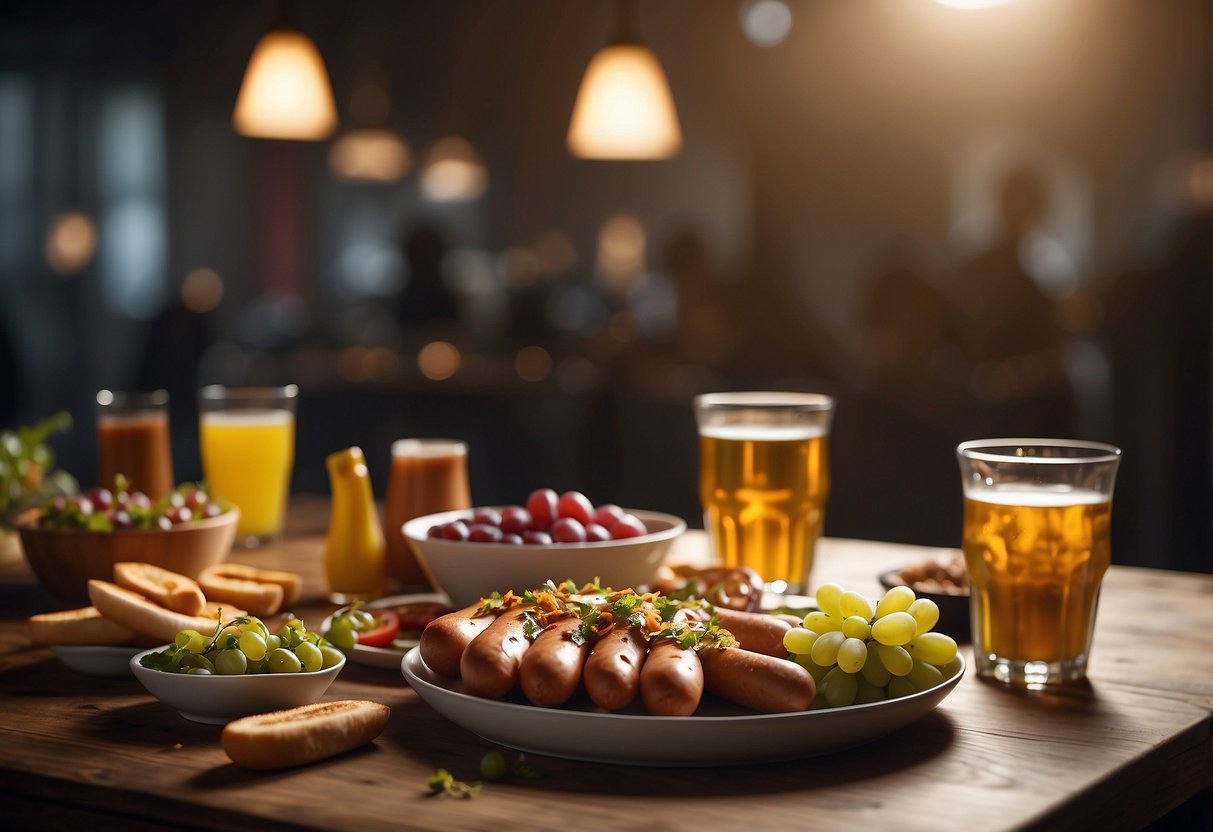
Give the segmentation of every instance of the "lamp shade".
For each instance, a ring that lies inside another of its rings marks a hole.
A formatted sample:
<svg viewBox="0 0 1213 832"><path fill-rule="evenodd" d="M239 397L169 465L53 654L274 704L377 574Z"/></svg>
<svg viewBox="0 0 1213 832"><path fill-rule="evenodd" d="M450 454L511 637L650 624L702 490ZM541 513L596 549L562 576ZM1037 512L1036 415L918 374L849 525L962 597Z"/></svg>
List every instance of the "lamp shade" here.
<svg viewBox="0 0 1213 832"><path fill-rule="evenodd" d="M391 130L379 128L365 128L351 131L342 136L333 144L329 154L329 162L333 172L341 178L353 181L389 183L401 180L408 171L412 158L411 148L401 135Z"/></svg>
<svg viewBox="0 0 1213 832"><path fill-rule="evenodd" d="M467 202L479 198L488 186L488 172L483 161L473 145L464 138L452 135L437 140L427 153L420 179L421 191L425 198L434 202Z"/></svg>
<svg viewBox="0 0 1213 832"><path fill-rule="evenodd" d="M627 160L664 159L677 155L682 147L681 129L668 82L660 63L651 50L636 43L616 43L605 47L594 56L587 67L575 102L567 139L569 151L580 158Z"/></svg>
<svg viewBox="0 0 1213 832"><path fill-rule="evenodd" d="M314 43L300 32L279 29L268 34L259 41L250 58L236 103L232 121L236 131L249 137L295 140L323 140L336 129L338 121L331 85L323 60Z"/></svg>

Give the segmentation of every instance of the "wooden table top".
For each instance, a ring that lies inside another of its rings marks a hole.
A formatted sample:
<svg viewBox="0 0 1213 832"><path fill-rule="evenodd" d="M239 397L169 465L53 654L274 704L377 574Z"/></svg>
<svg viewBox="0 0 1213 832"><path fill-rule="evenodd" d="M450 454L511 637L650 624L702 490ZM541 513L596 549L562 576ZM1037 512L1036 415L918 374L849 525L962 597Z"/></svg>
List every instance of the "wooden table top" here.
<svg viewBox="0 0 1213 832"><path fill-rule="evenodd" d="M517 824L575 823L596 829L644 828L677 829L896 828L900 830L1057 828L1138 829L1213 785L1213 576L1112 567L1104 583L1088 684L1040 694L1010 690L978 680L970 670L938 710L870 745L791 762L709 768L651 768L576 762L527 754L540 777L488 782L476 800L428 797L427 779L441 766L463 780L479 780L479 760L495 746L441 717L413 693L399 672L348 664L324 699L368 698L391 705L390 724L373 746L297 770L249 773L232 766L218 744L220 728L189 722L150 696L134 679L108 680L78 676L27 640L23 619L32 613L61 607L38 588L23 563L0 568L0 719L4 748L0 758L0 809L18 827L222 828L479 830ZM883 543L830 539L822 542L814 575L877 597L879 572L945 551ZM305 575L307 601L295 609L313 627L329 612L321 574L323 512L311 512L286 540L258 551L233 551L231 561L295 570ZM707 543L701 533L689 532L678 544L673 559L701 559Z"/></svg>

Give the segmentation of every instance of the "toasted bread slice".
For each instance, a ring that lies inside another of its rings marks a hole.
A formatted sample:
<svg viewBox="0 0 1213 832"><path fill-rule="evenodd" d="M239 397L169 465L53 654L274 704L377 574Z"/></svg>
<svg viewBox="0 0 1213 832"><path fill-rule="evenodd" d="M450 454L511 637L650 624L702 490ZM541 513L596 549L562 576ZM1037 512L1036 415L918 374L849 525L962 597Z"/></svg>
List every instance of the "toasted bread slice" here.
<svg viewBox="0 0 1213 832"><path fill-rule="evenodd" d="M297 766L342 753L372 741L382 732L390 715L390 707L381 703L362 700L344 700L312 704L285 710L245 717L231 722L224 728L221 738L222 747L234 763L247 769L275 769Z"/></svg>
<svg viewBox="0 0 1213 832"><path fill-rule="evenodd" d="M131 642L137 637L133 631L103 616L97 608L91 606L78 609L46 613L32 616L28 620L30 639L34 645L108 646L123 645Z"/></svg>
<svg viewBox="0 0 1213 832"><path fill-rule="evenodd" d="M226 575L223 570L228 565L221 565L205 569L199 576L199 583L209 600L228 602L247 609L249 613L258 616L267 616L272 615L281 609L285 595L282 585Z"/></svg>
<svg viewBox="0 0 1213 832"><path fill-rule="evenodd" d="M140 594L167 609L189 615L199 615L205 607L206 599L200 586L193 579L152 564L136 562L117 562L113 567L115 582L119 585Z"/></svg>
<svg viewBox="0 0 1213 832"><path fill-rule="evenodd" d="M163 642L172 642L180 630L193 629L205 635L213 635L218 629L218 618L191 616L163 608L141 595L111 582L93 579L89 581L88 588L90 599L103 616L124 626L138 634Z"/></svg>
<svg viewBox="0 0 1213 832"><path fill-rule="evenodd" d="M279 585L283 591L282 605L292 605L302 594L302 576L297 573L281 570L272 570L236 563L221 563L206 568L201 574L208 578L226 578Z"/></svg>

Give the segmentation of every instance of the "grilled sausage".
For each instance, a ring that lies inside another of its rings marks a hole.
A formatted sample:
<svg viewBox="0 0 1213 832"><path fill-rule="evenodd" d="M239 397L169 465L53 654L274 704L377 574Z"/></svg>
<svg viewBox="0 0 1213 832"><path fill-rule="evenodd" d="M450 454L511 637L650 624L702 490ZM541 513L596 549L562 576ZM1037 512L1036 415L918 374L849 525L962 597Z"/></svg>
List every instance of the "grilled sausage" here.
<svg viewBox="0 0 1213 832"><path fill-rule="evenodd" d="M555 707L562 704L572 696L581 681L583 668L589 649L589 642L583 641L579 644L573 641L572 635L581 627L581 620L575 616L559 620L548 626L532 643L521 659L519 677L523 693L532 704L542 707Z"/></svg>
<svg viewBox="0 0 1213 832"><path fill-rule="evenodd" d="M584 684L587 693L596 706L609 711L621 710L633 701L639 689L642 668L648 653L648 643L641 631L634 627L618 627L594 643L583 672Z"/></svg>
<svg viewBox="0 0 1213 832"><path fill-rule="evenodd" d="M784 646L784 635L792 626L789 621L772 615L732 610L717 606L715 611L721 627L731 632L736 638L740 647L746 650L782 659L787 657L788 652Z"/></svg>
<svg viewBox="0 0 1213 832"><path fill-rule="evenodd" d="M816 691L814 679L805 668L794 662L734 647L716 648L701 649L698 656L702 663L706 688L712 694L763 713L783 713L807 710L815 697Z"/></svg>
<svg viewBox="0 0 1213 832"><path fill-rule="evenodd" d="M702 697L704 686L703 669L699 658L694 650L681 648L672 638L660 638L652 645L640 675L640 689L642 700L650 714L664 716L688 716L695 712Z"/></svg>
<svg viewBox="0 0 1213 832"><path fill-rule="evenodd" d="M479 614L481 604L477 603L440 617L429 623L422 632L419 644L421 657L427 666L436 673L446 676L456 677L460 675L460 660L469 643L495 620L495 616L489 613Z"/></svg>
<svg viewBox="0 0 1213 832"><path fill-rule="evenodd" d="M465 691L471 695L492 698L500 698L509 692L518 681L521 661L531 644L525 633L526 617L532 608L528 606L515 608L502 613L468 644L460 660L460 671Z"/></svg>

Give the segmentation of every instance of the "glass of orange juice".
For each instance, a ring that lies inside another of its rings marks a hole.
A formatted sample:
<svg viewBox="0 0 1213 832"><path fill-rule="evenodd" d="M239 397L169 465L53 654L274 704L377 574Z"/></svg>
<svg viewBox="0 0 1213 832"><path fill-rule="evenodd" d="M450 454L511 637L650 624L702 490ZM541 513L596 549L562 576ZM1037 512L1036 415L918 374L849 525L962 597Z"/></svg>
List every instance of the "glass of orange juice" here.
<svg viewBox="0 0 1213 832"><path fill-rule="evenodd" d="M975 669L979 676L1033 688L1085 678L1102 579L1111 561L1110 526L1113 488L1121 454L1117 447L1097 442L1050 439L995 439L964 442L957 447L964 492L963 547L971 584L970 602Z"/></svg>
<svg viewBox="0 0 1213 832"><path fill-rule="evenodd" d="M204 475L213 494L228 499L240 509L236 538L242 545L253 547L277 538L282 531L294 457L297 386L258 388L235 388L213 385L202 388L199 395L200 425L200 449Z"/></svg>

